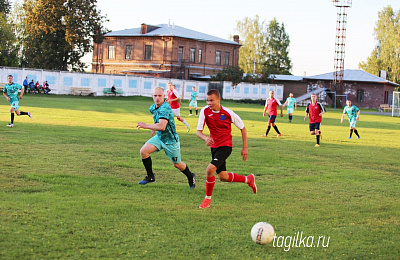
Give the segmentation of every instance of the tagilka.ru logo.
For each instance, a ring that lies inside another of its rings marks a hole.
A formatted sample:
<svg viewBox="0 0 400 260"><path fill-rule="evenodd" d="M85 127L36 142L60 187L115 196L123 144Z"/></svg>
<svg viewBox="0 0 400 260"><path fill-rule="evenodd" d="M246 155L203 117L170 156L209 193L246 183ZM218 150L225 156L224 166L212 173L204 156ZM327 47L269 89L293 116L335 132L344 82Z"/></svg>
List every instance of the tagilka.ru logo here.
<svg viewBox="0 0 400 260"><path fill-rule="evenodd" d="M284 251L288 251L291 249L289 248L298 247L321 247L319 246L325 247L329 247L330 236L328 237L326 242L326 236L303 236L303 232L298 231L296 235L296 233L292 236L278 236L275 234L273 242L273 247L285 248L284 249Z"/></svg>

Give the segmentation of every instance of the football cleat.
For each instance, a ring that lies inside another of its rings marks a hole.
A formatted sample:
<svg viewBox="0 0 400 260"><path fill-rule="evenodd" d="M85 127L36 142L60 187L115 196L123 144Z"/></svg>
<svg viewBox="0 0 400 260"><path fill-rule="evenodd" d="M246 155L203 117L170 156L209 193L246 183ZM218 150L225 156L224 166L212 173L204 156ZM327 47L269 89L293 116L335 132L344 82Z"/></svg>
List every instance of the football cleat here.
<svg viewBox="0 0 400 260"><path fill-rule="evenodd" d="M315 147L320 147L320 144L316 144Z"/></svg>
<svg viewBox="0 0 400 260"><path fill-rule="evenodd" d="M148 176L146 176L143 180L138 183L142 185L146 185L146 184L151 182L155 182L155 178L153 178L155 177L151 178Z"/></svg>
<svg viewBox="0 0 400 260"><path fill-rule="evenodd" d="M355 139L360 139L360 136L359 136Z"/></svg>
<svg viewBox="0 0 400 260"><path fill-rule="evenodd" d="M248 186L252 188L253 192L253 193L257 193L257 187L255 183L255 178L254 174L251 174L245 177L247 177L247 182Z"/></svg>
<svg viewBox="0 0 400 260"><path fill-rule="evenodd" d="M202 209L207 208L208 208L210 207L211 199L209 199L205 198L202 203L199 207L200 208L204 208Z"/></svg>
<svg viewBox="0 0 400 260"><path fill-rule="evenodd" d="M28 112L28 116L32 119L32 115L31 112Z"/></svg>
<svg viewBox="0 0 400 260"><path fill-rule="evenodd" d="M193 183L191 186L189 182L189 189L194 189L196 186L196 181L195 183L196 175L195 173L192 173L193 177Z"/></svg>
<svg viewBox="0 0 400 260"><path fill-rule="evenodd" d="M276 136L279 137L283 135L281 133Z"/></svg>
<svg viewBox="0 0 400 260"><path fill-rule="evenodd" d="M8 127L12 128L13 126L13 124L11 123L7 125Z"/></svg>

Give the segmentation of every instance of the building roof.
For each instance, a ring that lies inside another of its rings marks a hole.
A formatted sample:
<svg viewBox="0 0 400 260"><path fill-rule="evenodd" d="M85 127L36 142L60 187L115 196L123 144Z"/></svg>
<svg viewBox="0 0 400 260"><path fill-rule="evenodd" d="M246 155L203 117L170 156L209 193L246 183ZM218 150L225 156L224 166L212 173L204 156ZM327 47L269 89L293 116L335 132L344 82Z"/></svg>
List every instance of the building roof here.
<svg viewBox="0 0 400 260"><path fill-rule="evenodd" d="M280 75L272 74L271 73L270 78L272 78L276 81L302 81L303 79L303 77L302 76L286 75Z"/></svg>
<svg viewBox="0 0 400 260"><path fill-rule="evenodd" d="M228 44L241 45L234 41L228 40L203 33L188 29L177 25L160 24L155 26L147 25L148 29L146 34L141 34L141 27L137 28L127 29L118 31L114 31L106 34L105 36L170 36L186 38L202 41L211 42L227 43Z"/></svg>
<svg viewBox="0 0 400 260"><path fill-rule="evenodd" d="M361 70L344 70L343 73L342 80L344 81L363 82L384 83L393 85L398 86L400 86L400 84L395 83L380 77L371 74ZM304 79L323 80L328 80L332 81L333 79L333 72L329 73L327 73L308 77L304 77Z"/></svg>

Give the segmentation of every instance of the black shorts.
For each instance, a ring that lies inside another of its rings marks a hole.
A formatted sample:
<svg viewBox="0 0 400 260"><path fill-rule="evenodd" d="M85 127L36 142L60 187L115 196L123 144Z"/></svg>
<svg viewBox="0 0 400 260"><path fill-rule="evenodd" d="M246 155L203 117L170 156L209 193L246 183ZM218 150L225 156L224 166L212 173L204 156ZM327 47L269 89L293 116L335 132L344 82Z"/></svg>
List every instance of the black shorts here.
<svg viewBox="0 0 400 260"><path fill-rule="evenodd" d="M212 161L210 163L217 167L217 171L216 169L217 174L218 174L223 171L226 171L226 160L230 155L232 151L232 147L224 146L220 146L222 147L215 148L211 148L212 157Z"/></svg>
<svg viewBox="0 0 400 260"><path fill-rule="evenodd" d="M319 121L318 123L314 123L310 124L309 125L310 132L316 130L316 129L319 130L320 128L320 124L321 124Z"/></svg>

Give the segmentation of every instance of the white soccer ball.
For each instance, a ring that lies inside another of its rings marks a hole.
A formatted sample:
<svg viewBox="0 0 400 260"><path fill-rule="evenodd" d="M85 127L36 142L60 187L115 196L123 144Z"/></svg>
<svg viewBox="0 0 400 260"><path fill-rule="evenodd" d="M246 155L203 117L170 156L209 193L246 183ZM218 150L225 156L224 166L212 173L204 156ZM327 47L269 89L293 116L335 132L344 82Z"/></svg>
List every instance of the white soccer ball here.
<svg viewBox="0 0 400 260"><path fill-rule="evenodd" d="M251 232L251 236L254 242L258 244L267 244L273 241L275 234L274 228L269 223L265 222L259 222L252 227Z"/></svg>

